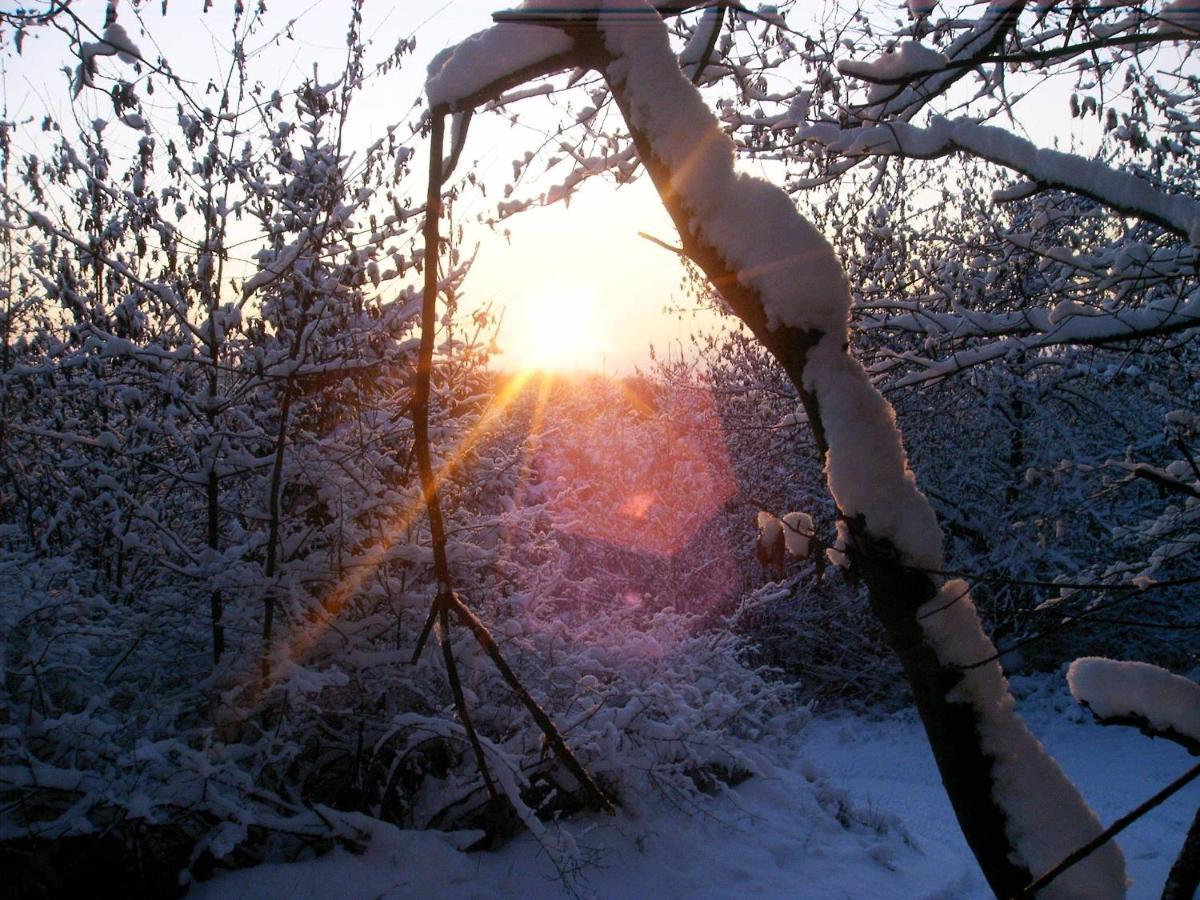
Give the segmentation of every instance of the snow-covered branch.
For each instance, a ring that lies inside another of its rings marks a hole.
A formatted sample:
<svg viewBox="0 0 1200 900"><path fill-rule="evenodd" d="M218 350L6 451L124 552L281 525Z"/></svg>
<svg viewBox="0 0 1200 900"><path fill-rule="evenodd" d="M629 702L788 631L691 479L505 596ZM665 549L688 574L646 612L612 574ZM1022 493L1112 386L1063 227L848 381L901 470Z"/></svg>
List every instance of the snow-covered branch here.
<svg viewBox="0 0 1200 900"><path fill-rule="evenodd" d="M962 152L1018 172L1041 189L1062 189L1095 201L1121 214L1152 222L1200 247L1200 203L1188 195L1163 193L1141 177L1074 154L1042 147L999 127L935 116L925 128L900 121L846 128L824 121L798 127L795 139L819 144L828 154L852 157L895 156L917 159L931 159Z"/></svg>
<svg viewBox="0 0 1200 900"><path fill-rule="evenodd" d="M979 315L931 318L932 327L922 325L924 314L909 314L897 320L883 318L876 326L933 333L942 328L952 337L984 336L1026 331L1027 335L1016 335L955 352L945 359L932 360L910 353L903 355L906 361L920 366L919 370L897 380L894 387L907 387L943 378L973 366L1005 358L1011 355L1056 346L1103 346L1180 333L1200 326L1200 291L1196 291L1182 303L1165 300L1156 301L1146 308L1121 310L1110 313L1093 314L1068 300L1053 310L1034 309L991 317Z"/></svg>
<svg viewBox="0 0 1200 900"><path fill-rule="evenodd" d="M868 62L842 61L837 66L842 74L874 82L866 105L850 109L853 119L861 121L879 121L885 119L909 120L932 99L942 94L967 73L976 60L986 56L1005 39L1027 4L1027 0L995 0L969 30L950 44L942 53L915 42L903 43L898 50Z"/></svg>
<svg viewBox="0 0 1200 900"><path fill-rule="evenodd" d="M1162 737L1180 744L1194 754L1200 754L1200 684L1148 663L1120 661L1096 657L1075 660L1069 668L1067 677L1072 694L1078 702L1087 707L1102 724L1133 725L1152 737Z"/></svg>

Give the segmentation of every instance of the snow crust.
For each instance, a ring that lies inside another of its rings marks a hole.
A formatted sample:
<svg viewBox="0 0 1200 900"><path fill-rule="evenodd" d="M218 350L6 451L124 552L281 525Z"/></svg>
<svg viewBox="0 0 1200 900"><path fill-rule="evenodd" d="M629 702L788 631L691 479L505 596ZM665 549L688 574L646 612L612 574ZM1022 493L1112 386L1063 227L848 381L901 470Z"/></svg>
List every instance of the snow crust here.
<svg viewBox="0 0 1200 900"><path fill-rule="evenodd" d="M1101 719L1136 717L1144 718L1154 730L1175 732L1200 742L1200 684L1156 666L1141 662L1128 662L1096 657L1087 657L1072 662L1067 676L1072 695Z"/></svg>
<svg viewBox="0 0 1200 900"><path fill-rule="evenodd" d="M947 696L948 701L970 705L978 718L982 749L993 757L993 796L1007 815L1006 832L1022 864L1036 877L1103 831L1101 823L1054 760L1015 712L1014 701L998 660L964 671L963 677ZM983 631L966 582L952 579L918 613L926 639L940 661L951 666L970 666L995 655L995 647ZM1038 895L1045 898L1117 898L1126 895L1124 857L1115 843L1111 841L1058 878Z"/></svg>

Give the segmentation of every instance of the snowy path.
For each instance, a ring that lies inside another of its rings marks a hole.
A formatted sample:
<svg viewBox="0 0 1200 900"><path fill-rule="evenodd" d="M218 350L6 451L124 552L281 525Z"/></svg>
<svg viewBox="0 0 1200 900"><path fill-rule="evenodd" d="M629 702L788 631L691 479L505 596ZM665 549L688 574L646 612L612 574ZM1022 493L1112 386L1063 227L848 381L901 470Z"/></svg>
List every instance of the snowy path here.
<svg viewBox="0 0 1200 900"><path fill-rule="evenodd" d="M615 819L573 824L579 843L596 855L578 887L601 898L759 897L764 898L970 898L990 896L960 836L916 720L909 715L872 720L847 717L815 719L806 729L796 763L768 778L753 779L703 808L678 809L658 800ZM568 896L546 856L527 835L495 854L460 854L449 836L384 829L362 858L340 853L318 861L260 868L223 876L193 893L200 898L310 898L546 898ZM1085 721L1064 694L1044 692L1024 705L1031 724L1107 823L1123 814L1187 769L1194 762L1181 748L1122 729L1104 729ZM1156 897L1200 798L1200 784L1194 784L1124 833L1121 840L1134 883L1131 898ZM917 847L908 846L894 831L881 838L872 826L895 815ZM844 827L836 820L846 793L863 817Z"/></svg>

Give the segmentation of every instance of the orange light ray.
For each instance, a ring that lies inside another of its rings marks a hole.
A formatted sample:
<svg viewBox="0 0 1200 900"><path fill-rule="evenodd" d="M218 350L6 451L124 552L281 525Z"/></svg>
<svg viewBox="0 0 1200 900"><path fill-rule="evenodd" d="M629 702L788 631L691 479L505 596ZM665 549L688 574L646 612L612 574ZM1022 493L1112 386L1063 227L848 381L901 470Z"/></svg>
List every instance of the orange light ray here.
<svg viewBox="0 0 1200 900"><path fill-rule="evenodd" d="M287 660L294 661L307 654L334 624L349 600L362 586L385 563L400 537L426 509L424 493L419 493L412 502L388 523L378 542L367 548L321 602L320 606L310 612L308 624L291 630L287 639ZM517 373L499 392L450 457L435 474L435 484L440 486L473 447L479 443L494 423L520 393L533 373ZM255 665L251 664L243 681L253 692L247 716L260 707L262 698Z"/></svg>

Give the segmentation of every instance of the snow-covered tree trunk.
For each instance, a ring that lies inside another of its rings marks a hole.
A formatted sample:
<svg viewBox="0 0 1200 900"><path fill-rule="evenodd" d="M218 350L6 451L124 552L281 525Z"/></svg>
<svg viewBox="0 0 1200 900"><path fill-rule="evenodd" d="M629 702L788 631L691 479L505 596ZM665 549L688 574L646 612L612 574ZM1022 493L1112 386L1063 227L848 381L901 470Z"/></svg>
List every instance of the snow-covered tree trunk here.
<svg viewBox="0 0 1200 900"><path fill-rule="evenodd" d="M777 186L734 172L734 146L691 83L682 75L656 10L649 3L622 3L619 13L600 1L592 20L573 20L568 31L504 25L478 35L433 61L428 92L436 113L467 110L482 98L514 84L514 72L526 77L562 68L564 59L602 71L622 112L640 156L677 227L687 254L700 266L731 307L779 361L799 391L824 456L829 487L841 514L848 558L868 584L871 603L906 671L946 788L962 829L992 887L999 896L1011 896L1102 830L1096 817L1016 713L992 643L984 633L965 584L956 581L941 587L931 573L941 568L941 531L910 470L892 410L848 351L849 292L846 277L831 247ZM1125 892L1124 864L1119 849L1110 843L1054 882L1045 896L1114 897Z"/></svg>

